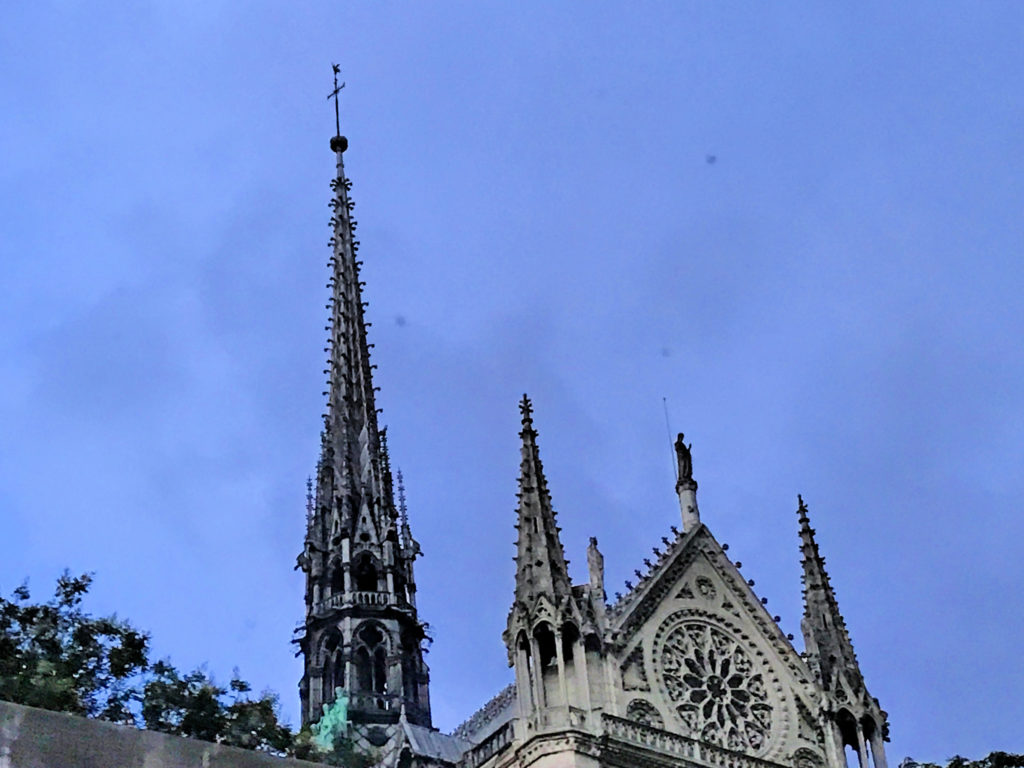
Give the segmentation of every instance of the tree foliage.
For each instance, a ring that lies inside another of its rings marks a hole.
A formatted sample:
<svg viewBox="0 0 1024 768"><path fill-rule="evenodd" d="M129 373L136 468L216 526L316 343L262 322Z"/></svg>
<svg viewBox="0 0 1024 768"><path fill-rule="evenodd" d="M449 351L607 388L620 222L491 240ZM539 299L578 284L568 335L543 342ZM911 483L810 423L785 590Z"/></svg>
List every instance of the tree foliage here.
<svg viewBox="0 0 1024 768"><path fill-rule="evenodd" d="M38 707L121 722L134 722L130 707L142 672L147 668L148 636L115 616L95 619L81 610L81 603L93 580L88 573L74 578L66 571L58 580L53 600L43 604L31 604L27 584L15 589L10 600L0 598L0 698Z"/></svg>
<svg viewBox="0 0 1024 768"><path fill-rule="evenodd" d="M959 755L954 756L947 761L945 768L1024 768L1024 755L997 751L993 751L987 756L979 760L969 760ZM922 768L943 768L937 764L933 763L916 763L912 761L904 761Z"/></svg>
<svg viewBox="0 0 1024 768"><path fill-rule="evenodd" d="M10 599L0 598L0 698L29 706L87 716L227 745L278 753L295 753L295 738L288 727L280 722L277 695L266 691L254 698L249 684L235 671L227 688L219 686L202 667L183 675L167 660L149 663L149 636L114 616L96 619L82 610L81 603L92 582L92 575L71 576L66 570L58 580L54 598L45 604L32 603L27 584L14 589Z"/></svg>

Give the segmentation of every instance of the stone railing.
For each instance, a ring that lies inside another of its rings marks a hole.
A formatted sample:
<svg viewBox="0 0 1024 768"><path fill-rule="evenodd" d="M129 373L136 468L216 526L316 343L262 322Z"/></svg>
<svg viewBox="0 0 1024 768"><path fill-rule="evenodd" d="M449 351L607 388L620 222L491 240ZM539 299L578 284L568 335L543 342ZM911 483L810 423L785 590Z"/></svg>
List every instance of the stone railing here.
<svg viewBox="0 0 1024 768"><path fill-rule="evenodd" d="M463 758L463 765L467 768L476 768L511 745L514 739L514 721L510 720L469 751Z"/></svg>
<svg viewBox="0 0 1024 768"><path fill-rule="evenodd" d="M717 768L778 768L777 764L735 751L696 741L690 738L621 718L604 714L601 719L605 732L611 738L659 752Z"/></svg>
<svg viewBox="0 0 1024 768"><path fill-rule="evenodd" d="M604 714L602 718L602 724L607 735L615 739L663 753L699 762L699 749L702 745L688 738L630 720Z"/></svg>
<svg viewBox="0 0 1024 768"><path fill-rule="evenodd" d="M388 711L399 708L399 704L395 696L384 693L354 692L349 692L349 709L374 710Z"/></svg>
<svg viewBox="0 0 1024 768"><path fill-rule="evenodd" d="M320 615L330 610L345 607L351 605L384 607L391 606L405 606L406 602L394 593L371 591L356 591L334 594L320 601L314 605L314 613Z"/></svg>

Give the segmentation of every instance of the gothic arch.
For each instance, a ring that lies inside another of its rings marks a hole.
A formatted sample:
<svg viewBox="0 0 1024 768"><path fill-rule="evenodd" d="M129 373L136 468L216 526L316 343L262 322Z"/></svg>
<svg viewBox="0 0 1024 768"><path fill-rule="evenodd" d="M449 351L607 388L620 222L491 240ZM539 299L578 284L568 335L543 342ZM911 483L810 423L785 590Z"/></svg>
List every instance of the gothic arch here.
<svg viewBox="0 0 1024 768"><path fill-rule="evenodd" d="M533 637L537 644L538 652L538 667L542 669L546 668L555 663L557 655L556 646L556 636L552 625L546 621L541 621L536 624L533 630Z"/></svg>
<svg viewBox="0 0 1024 768"><path fill-rule="evenodd" d="M336 650L341 644L342 637L340 631L335 627L331 627L321 636L314 659L317 665L322 666L334 654Z"/></svg>
<svg viewBox="0 0 1024 768"><path fill-rule="evenodd" d="M843 746L849 746L856 749L858 745L858 740L857 736L858 724L856 719L852 713L846 708L842 708L837 713L835 719L839 731Z"/></svg>
<svg viewBox="0 0 1024 768"><path fill-rule="evenodd" d="M325 704L334 701L336 688L345 688L345 662L341 635L336 628L325 633L321 642L318 655L322 672L320 681L321 693L321 699Z"/></svg>
<svg viewBox="0 0 1024 768"><path fill-rule="evenodd" d="M354 591L375 592L379 590L379 581L382 570L380 563L371 552L364 550L355 555L352 565L352 579Z"/></svg>
<svg viewBox="0 0 1024 768"><path fill-rule="evenodd" d="M366 621L359 625L353 637L353 654L354 680L356 690L362 693L377 694L382 696L376 700L379 708L386 709L388 705L385 696L390 693L387 688L387 661L391 646L391 640L385 628L375 621Z"/></svg>

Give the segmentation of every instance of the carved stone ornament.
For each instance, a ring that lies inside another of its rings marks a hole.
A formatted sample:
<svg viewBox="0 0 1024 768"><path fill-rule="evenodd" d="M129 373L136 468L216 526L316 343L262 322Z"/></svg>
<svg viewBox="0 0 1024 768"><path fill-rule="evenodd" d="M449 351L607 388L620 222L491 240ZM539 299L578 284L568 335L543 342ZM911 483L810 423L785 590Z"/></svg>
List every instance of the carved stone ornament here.
<svg viewBox="0 0 1024 768"><path fill-rule="evenodd" d="M799 748L793 754L791 762L794 768L823 768L824 762L821 756L811 749L803 748Z"/></svg>
<svg viewBox="0 0 1024 768"><path fill-rule="evenodd" d="M819 744L823 743L822 733L818 728L810 711L799 698L796 702L798 718L798 734L800 738L806 741Z"/></svg>
<svg viewBox="0 0 1024 768"><path fill-rule="evenodd" d="M702 597L708 600L713 600L717 594L716 589L712 581L705 576L701 576L696 579L696 586Z"/></svg>
<svg viewBox="0 0 1024 768"><path fill-rule="evenodd" d="M672 626L673 616L661 628L666 631L660 647L660 680L687 733L696 738L726 748L749 753L761 753L767 749L773 737L773 707L770 702L764 672L757 668L748 649L725 630L710 623L692 618Z"/></svg>
<svg viewBox="0 0 1024 768"><path fill-rule="evenodd" d="M652 727L664 729L664 722L662 716L654 705L642 699L633 699L627 707L626 718L627 719Z"/></svg>
<svg viewBox="0 0 1024 768"><path fill-rule="evenodd" d="M638 645L629 655L626 659L621 668L623 679L623 686L625 690L649 690L649 685L644 662L642 646Z"/></svg>

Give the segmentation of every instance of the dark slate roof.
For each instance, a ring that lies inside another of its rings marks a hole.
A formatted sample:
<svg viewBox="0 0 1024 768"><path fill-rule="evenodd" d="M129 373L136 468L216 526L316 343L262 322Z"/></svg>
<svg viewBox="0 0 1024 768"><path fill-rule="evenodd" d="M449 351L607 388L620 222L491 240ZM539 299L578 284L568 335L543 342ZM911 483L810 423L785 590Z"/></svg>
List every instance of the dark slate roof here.
<svg viewBox="0 0 1024 768"><path fill-rule="evenodd" d="M413 752L417 755L452 764L458 763L464 752L470 748L471 744L458 738L427 727L416 725L406 722L403 726L407 740Z"/></svg>

